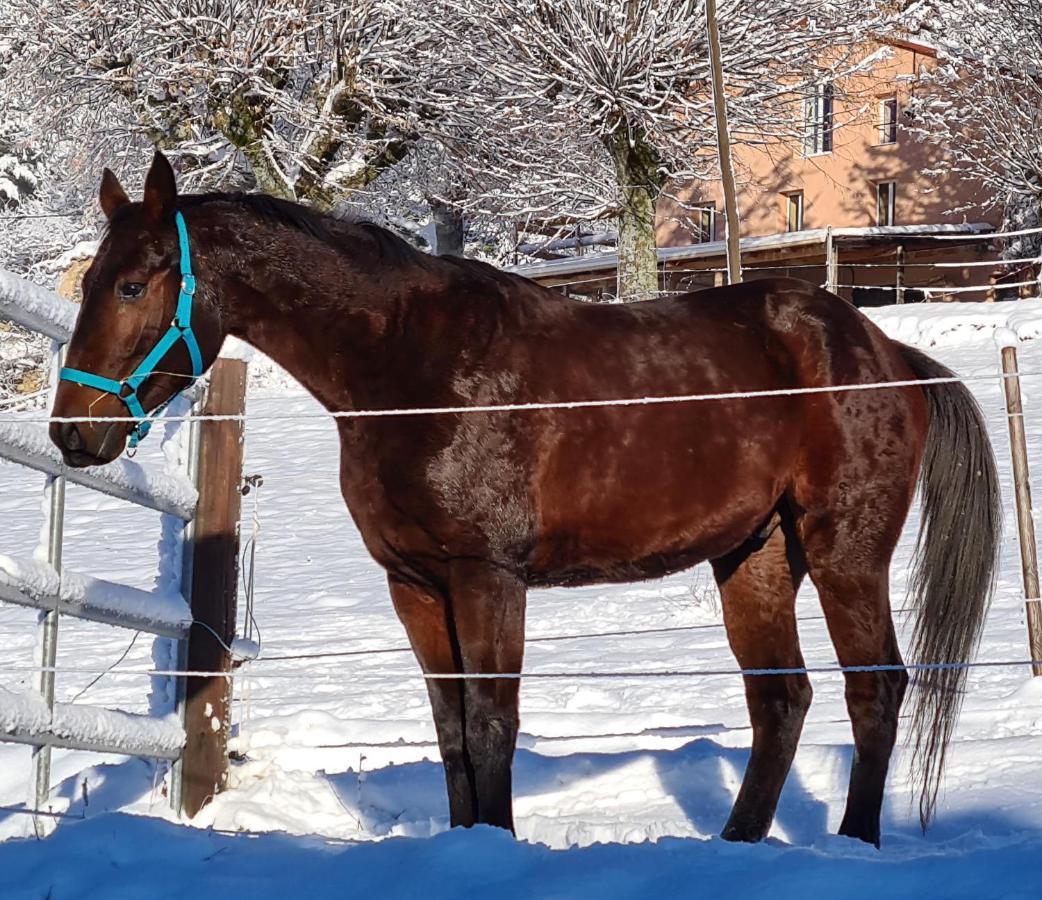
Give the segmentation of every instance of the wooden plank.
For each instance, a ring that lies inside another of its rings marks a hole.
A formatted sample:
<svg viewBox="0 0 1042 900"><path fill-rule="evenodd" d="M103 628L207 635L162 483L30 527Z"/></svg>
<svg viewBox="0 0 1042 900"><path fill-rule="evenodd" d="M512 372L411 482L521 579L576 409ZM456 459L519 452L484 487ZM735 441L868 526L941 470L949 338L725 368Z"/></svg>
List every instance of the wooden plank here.
<svg viewBox="0 0 1042 900"><path fill-rule="evenodd" d="M242 420L204 421L200 423L198 474L200 497L193 526L190 601L195 626L191 629L186 662L189 671L231 671L231 656L206 625L228 646L234 638L239 572L239 531L243 437ZM226 785L228 761L227 748L231 715L231 680L219 677L187 678L185 712L186 745L181 765L182 811L191 818ZM241 360L221 359L213 368L203 416L242 413L245 404L246 366Z"/></svg>

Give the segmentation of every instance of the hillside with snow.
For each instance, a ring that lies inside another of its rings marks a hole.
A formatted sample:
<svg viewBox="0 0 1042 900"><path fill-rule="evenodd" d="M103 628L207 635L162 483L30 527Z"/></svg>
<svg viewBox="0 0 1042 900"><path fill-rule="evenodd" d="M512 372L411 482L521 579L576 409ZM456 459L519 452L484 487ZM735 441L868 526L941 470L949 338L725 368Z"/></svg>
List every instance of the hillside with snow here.
<svg viewBox="0 0 1042 900"><path fill-rule="evenodd" d="M28 795L29 748L0 744L0 898L104 898L199 897L204 891L261 898L344 897L642 898L664 896L807 898L1035 898L1042 883L1042 683L1024 665L973 669L935 826L921 836L905 751L899 750L892 768L880 851L834 835L842 813L852 749L840 674L813 674L814 701L769 840L757 846L727 844L718 838L744 770L751 738L741 679L734 675L646 677L650 671L735 669L707 566L644 584L531 591L525 670L576 673L566 678L528 680L522 687L522 731L514 770L518 839L489 828L449 831L443 778L424 684L388 598L382 573L367 555L338 494L338 440L333 422L291 381L275 377L250 390L245 471L265 480L244 502L243 538L257 530L255 618L263 644L260 658L241 669L236 685L234 760L229 789L191 823L174 821L164 796L164 769L146 761L74 751L55 751L52 803L63 816L47 840L27 838L31 820L15 811ZM1018 335L1036 497L1042 466L1042 300L1013 304L943 304L882 308L872 316L891 336L918 345L966 377L985 412L1002 474L1006 523L998 588L978 658L983 661L1024 660L1027 648L1005 412L998 373L994 329L1008 326ZM156 588L161 540L157 514L70 485L64 566L145 590ZM137 674L165 656L146 636L66 619L60 634L57 700L147 712L160 686ZM0 462L0 512L5 526L0 553L30 558L41 535L41 475ZM28 690L36 619L30 610L0 605L0 689ZM836 664L813 587L806 583L797 606L803 652L810 667ZM907 645L911 621L903 602L918 519L914 510L892 566L892 593L899 633ZM142 444L139 461L162 461L159 439ZM126 654L113 671L94 683L96 674ZM633 675L589 677L607 671Z"/></svg>

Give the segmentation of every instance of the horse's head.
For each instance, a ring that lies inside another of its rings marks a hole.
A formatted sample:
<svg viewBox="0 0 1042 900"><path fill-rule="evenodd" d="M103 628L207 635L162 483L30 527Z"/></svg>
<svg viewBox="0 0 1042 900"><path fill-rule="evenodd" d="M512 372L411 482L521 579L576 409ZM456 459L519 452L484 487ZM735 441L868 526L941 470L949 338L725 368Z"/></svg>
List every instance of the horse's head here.
<svg viewBox="0 0 1042 900"><path fill-rule="evenodd" d="M221 324L200 279L199 293L194 293L192 279L182 277L187 252L194 268L202 256L198 243L187 236L179 237L177 192L173 171L166 158L157 152L147 176L142 202L131 202L114 174L105 169L98 198L110 225L83 282L83 300L56 395L52 416L82 421L51 423L50 435L71 467L105 464L119 457L129 437L132 444L148 430L132 421L92 421L112 417L144 419L146 414L164 405L215 360L223 338Z"/></svg>

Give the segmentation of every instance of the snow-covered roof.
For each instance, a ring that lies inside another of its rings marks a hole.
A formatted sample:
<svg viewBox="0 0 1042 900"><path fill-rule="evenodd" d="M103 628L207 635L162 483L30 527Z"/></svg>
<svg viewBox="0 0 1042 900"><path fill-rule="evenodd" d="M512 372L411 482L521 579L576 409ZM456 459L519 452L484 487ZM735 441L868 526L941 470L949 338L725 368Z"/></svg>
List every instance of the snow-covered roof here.
<svg viewBox="0 0 1042 900"><path fill-rule="evenodd" d="M897 237L928 237L938 235L969 235L991 233L995 227L986 223L911 225L832 228L831 233L834 239L857 239ZM613 270L617 267L618 257L615 251L563 259L543 261L507 267L508 271L534 279ZM829 229L809 229L801 231L743 238L740 243L742 252L747 253L805 246L824 245L829 233ZM716 257L727 254L725 241L713 241L690 245L658 248L659 263L667 263Z"/></svg>

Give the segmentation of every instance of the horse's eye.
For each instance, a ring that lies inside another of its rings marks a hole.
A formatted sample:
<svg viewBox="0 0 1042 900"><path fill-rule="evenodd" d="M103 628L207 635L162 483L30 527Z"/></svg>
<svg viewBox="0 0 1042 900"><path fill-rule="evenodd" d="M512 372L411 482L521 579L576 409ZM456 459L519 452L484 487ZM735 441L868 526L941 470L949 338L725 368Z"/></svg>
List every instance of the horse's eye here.
<svg viewBox="0 0 1042 900"><path fill-rule="evenodd" d="M145 285L141 283L131 282L126 282L119 286L118 291L120 298L125 299L136 299L141 297L145 291Z"/></svg>

